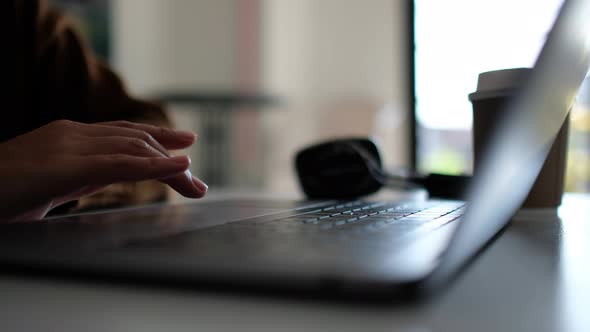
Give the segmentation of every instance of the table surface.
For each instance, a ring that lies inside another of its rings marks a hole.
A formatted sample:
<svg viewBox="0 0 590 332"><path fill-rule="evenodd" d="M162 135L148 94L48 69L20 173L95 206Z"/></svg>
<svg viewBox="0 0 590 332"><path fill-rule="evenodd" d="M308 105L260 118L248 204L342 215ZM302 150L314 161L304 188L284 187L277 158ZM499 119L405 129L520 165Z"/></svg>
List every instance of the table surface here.
<svg viewBox="0 0 590 332"><path fill-rule="evenodd" d="M501 236L449 287L438 296L422 304L387 306L372 306L360 303L332 303L252 295L218 294L187 289L175 289L119 284L104 284L81 280L60 281L54 279L0 275L0 329L4 331L194 331L413 331L590 331L590 195L567 194L557 214L542 212L521 214Z"/></svg>

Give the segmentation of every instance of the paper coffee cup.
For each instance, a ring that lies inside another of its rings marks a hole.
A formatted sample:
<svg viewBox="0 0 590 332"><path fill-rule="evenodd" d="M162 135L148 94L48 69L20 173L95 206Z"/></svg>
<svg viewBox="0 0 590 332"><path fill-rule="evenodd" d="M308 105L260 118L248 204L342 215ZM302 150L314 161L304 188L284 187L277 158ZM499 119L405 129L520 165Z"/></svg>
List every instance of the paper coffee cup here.
<svg viewBox="0 0 590 332"><path fill-rule="evenodd" d="M477 90L469 95L469 99L472 103L473 109L473 137L474 174L476 177L482 158L482 154L487 150L487 146L500 121L508 110L507 106L512 99L519 93L520 89L529 77L531 72L531 68L512 68L480 73L478 79ZM526 208L554 208L560 206L563 195L569 125L569 114L557 136L551 148L547 158L538 176L523 205Z"/></svg>

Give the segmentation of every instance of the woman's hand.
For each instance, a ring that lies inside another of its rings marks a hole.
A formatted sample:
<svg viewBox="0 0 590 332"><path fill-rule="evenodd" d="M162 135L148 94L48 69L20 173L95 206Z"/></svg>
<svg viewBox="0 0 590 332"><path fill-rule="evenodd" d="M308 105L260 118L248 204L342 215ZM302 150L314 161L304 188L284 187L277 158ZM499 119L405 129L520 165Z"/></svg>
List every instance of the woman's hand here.
<svg viewBox="0 0 590 332"><path fill-rule="evenodd" d="M0 144L0 201L3 205L0 209L0 222L29 219L41 219L52 208L95 192L112 183L157 179L169 185L175 190L186 197L199 198L205 195L207 187L203 182L192 176L188 170L190 159L186 156L171 157L168 149L181 149L191 146L195 140L195 134L152 126L122 121L93 124L85 124L64 120L59 120Z"/></svg>

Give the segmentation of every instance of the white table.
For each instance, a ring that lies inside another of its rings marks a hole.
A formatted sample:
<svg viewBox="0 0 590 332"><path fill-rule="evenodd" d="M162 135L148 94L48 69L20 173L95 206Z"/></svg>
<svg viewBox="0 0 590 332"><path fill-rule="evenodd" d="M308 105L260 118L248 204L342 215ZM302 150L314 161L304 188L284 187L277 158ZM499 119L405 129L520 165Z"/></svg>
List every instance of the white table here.
<svg viewBox="0 0 590 332"><path fill-rule="evenodd" d="M373 307L363 304L322 303L284 298L272 298L248 295L216 294L187 289L153 288L123 284L100 284L88 281L61 281L53 279L29 278L0 275L0 331L294 331L571 331L590 331L590 195L567 194L557 217L542 214L516 220L496 242L455 282L439 296L423 304Z"/></svg>

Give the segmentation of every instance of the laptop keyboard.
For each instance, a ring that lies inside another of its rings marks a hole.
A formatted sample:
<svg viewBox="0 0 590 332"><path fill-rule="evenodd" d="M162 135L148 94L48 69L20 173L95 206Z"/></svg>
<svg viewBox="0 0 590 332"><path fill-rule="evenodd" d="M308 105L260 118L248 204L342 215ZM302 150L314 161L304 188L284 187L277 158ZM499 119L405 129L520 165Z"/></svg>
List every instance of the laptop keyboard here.
<svg viewBox="0 0 590 332"><path fill-rule="evenodd" d="M275 224L279 223L289 228L294 227L293 223L309 226L311 228L333 232L346 231L359 234L378 231L391 226L398 228L404 228L405 232L420 230L431 230L457 220L462 216L464 209L464 202L431 202L398 204L400 203L383 202L371 203L358 201L325 207L289 217L272 221L266 224Z"/></svg>
<svg viewBox="0 0 590 332"><path fill-rule="evenodd" d="M307 241L297 244L320 248L318 250L330 250L331 247L340 248L336 243L341 240L354 241L362 241L366 246L375 249L384 244L389 246L393 243L402 243L420 234L446 225L460 219L464 208L464 202L432 201L414 203L353 201L320 208L293 211L288 214L271 215L233 222L196 231L159 239L130 243L131 246L149 247L160 246L171 248L189 248L195 252L212 252L244 248L250 250L257 248L261 253L272 248L276 250L283 245L288 247L289 241ZM232 243L231 247L226 243Z"/></svg>

